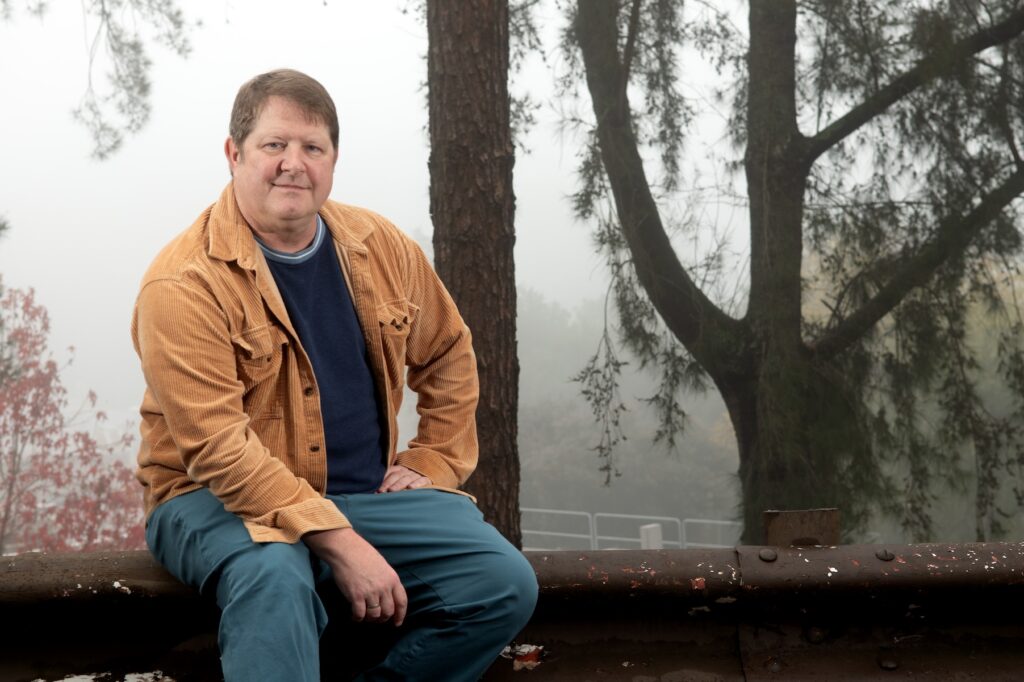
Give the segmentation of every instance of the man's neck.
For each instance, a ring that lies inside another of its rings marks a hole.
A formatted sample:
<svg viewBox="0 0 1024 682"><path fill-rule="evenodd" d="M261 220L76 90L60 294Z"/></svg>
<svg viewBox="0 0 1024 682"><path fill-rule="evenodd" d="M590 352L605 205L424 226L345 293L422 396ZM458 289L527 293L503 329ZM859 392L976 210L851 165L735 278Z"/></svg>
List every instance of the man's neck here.
<svg viewBox="0 0 1024 682"><path fill-rule="evenodd" d="M316 236L317 224L317 217L315 214L309 221L294 225L285 225L275 230L265 231L248 223L257 238L270 248L283 253L296 253L310 246Z"/></svg>

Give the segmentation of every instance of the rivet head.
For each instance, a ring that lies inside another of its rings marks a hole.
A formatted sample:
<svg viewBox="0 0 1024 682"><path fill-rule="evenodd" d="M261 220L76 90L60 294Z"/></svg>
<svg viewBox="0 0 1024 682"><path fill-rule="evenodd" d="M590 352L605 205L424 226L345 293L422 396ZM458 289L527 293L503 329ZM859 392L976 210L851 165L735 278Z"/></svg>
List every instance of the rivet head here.
<svg viewBox="0 0 1024 682"><path fill-rule="evenodd" d="M776 658L770 658L766 665L766 669L771 673L779 673L782 669L782 665L780 661Z"/></svg>
<svg viewBox="0 0 1024 682"><path fill-rule="evenodd" d="M899 665L897 661L894 657L886 655L879 658L878 663L879 667L885 670L893 670L898 669Z"/></svg>
<svg viewBox="0 0 1024 682"><path fill-rule="evenodd" d="M894 558L894 554L887 549L883 548L884 549L877 550L875 554L878 559L882 561L892 561Z"/></svg>
<svg viewBox="0 0 1024 682"><path fill-rule="evenodd" d="M775 550L768 548L762 548L759 552L758 556L762 561L769 562L774 562L777 558L777 553Z"/></svg>
<svg viewBox="0 0 1024 682"><path fill-rule="evenodd" d="M826 636L825 631L821 628L813 626L807 629L806 637L809 642L813 644L817 644L823 642Z"/></svg>

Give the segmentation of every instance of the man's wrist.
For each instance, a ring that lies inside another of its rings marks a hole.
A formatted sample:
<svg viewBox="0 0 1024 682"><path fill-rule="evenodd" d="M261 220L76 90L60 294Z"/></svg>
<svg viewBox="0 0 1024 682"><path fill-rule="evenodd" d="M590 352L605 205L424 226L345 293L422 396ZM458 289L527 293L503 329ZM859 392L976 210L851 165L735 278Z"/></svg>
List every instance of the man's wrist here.
<svg viewBox="0 0 1024 682"><path fill-rule="evenodd" d="M328 560L340 556L340 548L360 536L350 527L330 529L311 531L302 536L302 541L321 559Z"/></svg>

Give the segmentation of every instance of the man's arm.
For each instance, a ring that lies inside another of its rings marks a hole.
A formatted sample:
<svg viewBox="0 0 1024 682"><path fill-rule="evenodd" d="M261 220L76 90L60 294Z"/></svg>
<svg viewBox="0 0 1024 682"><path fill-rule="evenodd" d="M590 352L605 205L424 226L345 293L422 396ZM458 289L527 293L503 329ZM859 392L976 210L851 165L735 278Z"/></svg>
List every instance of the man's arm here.
<svg viewBox="0 0 1024 682"><path fill-rule="evenodd" d="M160 406L190 479L207 487L224 503L226 509L247 520L283 529L292 541L300 539L332 568L333 578L351 605L353 619L402 624L407 608L407 596L397 575L383 557L352 529L334 503L321 495L269 453L249 427L249 416L243 411L243 386L237 375L236 362L226 318L212 295L201 286L170 279L153 282L144 287L137 302L134 337L147 383Z"/></svg>
<svg viewBox="0 0 1024 682"><path fill-rule="evenodd" d="M479 392L475 355L472 348L471 335L450 296L417 244L404 235L408 262L406 288L410 302L419 309L407 339L406 354L409 387L418 394L417 409L419 421L416 437L409 442L409 449L397 454L395 463L426 477L435 485L454 488L464 483L476 466L478 451L475 415Z"/></svg>
<svg viewBox="0 0 1024 682"><path fill-rule="evenodd" d="M249 522L280 530L285 540L293 543L308 531L349 527L348 521L335 506L268 452L249 425L249 416L243 411L243 386L238 376L227 318L211 292L200 283L173 279L160 279L144 285L136 305L135 340L147 384L160 407L188 475L195 482L207 487L224 503L225 508Z"/></svg>

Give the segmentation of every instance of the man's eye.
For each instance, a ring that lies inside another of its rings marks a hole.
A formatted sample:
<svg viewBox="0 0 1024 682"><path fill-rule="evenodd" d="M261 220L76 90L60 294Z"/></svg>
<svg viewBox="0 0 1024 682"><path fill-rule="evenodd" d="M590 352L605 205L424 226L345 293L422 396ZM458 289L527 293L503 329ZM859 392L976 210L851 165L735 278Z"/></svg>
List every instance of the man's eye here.
<svg viewBox="0 0 1024 682"><path fill-rule="evenodd" d="M315 145L307 145L307 150L311 152L312 153L317 153L317 154L322 152L321 148Z"/></svg>
<svg viewBox="0 0 1024 682"><path fill-rule="evenodd" d="M270 142L264 145L266 149L275 150L282 148L282 144L278 142Z"/></svg>

